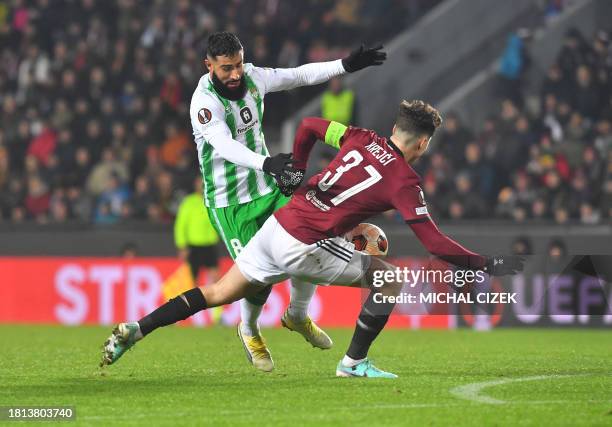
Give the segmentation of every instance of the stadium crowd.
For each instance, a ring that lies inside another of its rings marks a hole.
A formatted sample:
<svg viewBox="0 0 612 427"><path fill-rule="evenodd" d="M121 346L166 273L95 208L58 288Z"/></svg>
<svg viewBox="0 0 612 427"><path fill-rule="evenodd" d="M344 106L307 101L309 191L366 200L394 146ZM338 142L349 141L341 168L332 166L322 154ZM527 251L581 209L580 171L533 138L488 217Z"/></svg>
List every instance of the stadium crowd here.
<svg viewBox="0 0 612 427"><path fill-rule="evenodd" d="M369 2L361 0L315 0L288 2L276 0L237 0L202 2L191 0L13 0L0 3L0 178L0 219L16 221L62 222L75 219L100 223L112 223L130 218L170 222L183 195L191 191L193 178L198 172L188 113L189 100L199 78L204 73L202 59L208 34L216 30L229 30L241 35L249 61L262 66L292 67L307 62L337 59L355 47L355 40L368 41L386 39L409 25L439 1L420 0ZM289 99L277 96L266 107L266 125L278 125L298 97L303 102L310 93L297 91ZM372 24L385 21L385 26Z"/></svg>
<svg viewBox="0 0 612 427"><path fill-rule="evenodd" d="M456 114L447 115L442 131L437 137L432 154L419 168L424 178L424 189L430 209L436 217L454 219L505 218L519 222L527 220L553 221L559 224L574 222L593 224L608 221L612 218L612 54L608 31L599 31L592 40L585 39L579 31L572 29L566 35L555 62L548 70L537 94L527 94L525 81L513 86L514 96L501 99L498 113L490 116L480 129L467 129Z"/></svg>
<svg viewBox="0 0 612 427"><path fill-rule="evenodd" d="M192 91L203 71L201 62L208 33L222 28L243 35L248 61L263 66L293 67L306 62L339 58L354 46L355 40L385 40L408 26L438 1L416 0L386 0L374 2L350 0L314 0L291 2L275 0L199 2L192 0L105 1L85 0L13 0L0 5L0 220L13 221L61 222L79 220L103 224L133 219L170 222L183 196L191 191L193 177L199 174L187 111ZM511 218L518 221L534 219L596 223L612 217L612 141L610 93L611 59L608 36L604 31L588 42L578 32L571 32L542 85L539 112L517 99L504 99L499 114L491 117L480 130L465 129L457 115L448 115L431 156L422 164L424 188L432 214L440 219ZM272 96L266 108L266 125L276 125L312 94L306 90Z"/></svg>

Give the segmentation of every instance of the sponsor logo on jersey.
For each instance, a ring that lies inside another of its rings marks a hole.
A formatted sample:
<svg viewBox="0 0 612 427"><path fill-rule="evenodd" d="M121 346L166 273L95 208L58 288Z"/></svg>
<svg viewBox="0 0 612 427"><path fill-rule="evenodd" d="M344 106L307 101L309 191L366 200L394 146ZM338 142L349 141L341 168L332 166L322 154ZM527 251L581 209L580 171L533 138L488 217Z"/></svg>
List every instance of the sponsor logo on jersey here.
<svg viewBox="0 0 612 427"><path fill-rule="evenodd" d="M198 111L197 117L198 115L198 121L202 124L206 124L210 122L212 117L212 115L211 111L206 108L203 108Z"/></svg>
<svg viewBox="0 0 612 427"><path fill-rule="evenodd" d="M306 193L305 198L309 201L316 207L320 210L326 212L330 210L330 207L324 203L316 197L316 192L315 190L311 190Z"/></svg>
<svg viewBox="0 0 612 427"><path fill-rule="evenodd" d="M256 120L254 122L245 127L239 128L236 130L236 134L239 135L246 133L248 131L254 127L254 126L260 121Z"/></svg>
<svg viewBox="0 0 612 427"><path fill-rule="evenodd" d="M250 108L245 106L240 111L240 115L243 122L243 123L247 124L251 121L253 117Z"/></svg>

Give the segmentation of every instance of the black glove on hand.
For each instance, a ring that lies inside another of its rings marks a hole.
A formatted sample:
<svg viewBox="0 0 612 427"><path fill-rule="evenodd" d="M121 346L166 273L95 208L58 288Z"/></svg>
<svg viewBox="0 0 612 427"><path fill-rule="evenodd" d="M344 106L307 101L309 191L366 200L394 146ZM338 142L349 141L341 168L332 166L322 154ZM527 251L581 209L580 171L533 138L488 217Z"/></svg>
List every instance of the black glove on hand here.
<svg viewBox="0 0 612 427"><path fill-rule="evenodd" d="M292 164L293 160L290 153L280 153L275 156L267 157L264 161L262 169L266 173L274 177L278 187L282 194L289 196L298 188L301 183L304 176L304 171L290 166Z"/></svg>
<svg viewBox="0 0 612 427"><path fill-rule="evenodd" d="M512 275L523 270L525 258L521 256L509 255L504 256L497 256L489 257L485 266L484 271L491 276L495 276Z"/></svg>
<svg viewBox="0 0 612 427"><path fill-rule="evenodd" d="M351 73L373 65L381 65L386 59L387 53L380 50L384 47L382 45L372 48L366 49L363 43L359 48L350 53L347 57L342 59L342 64L346 72Z"/></svg>
<svg viewBox="0 0 612 427"><path fill-rule="evenodd" d="M280 153L274 156L268 157L264 161L262 168L264 172L274 177L281 175L287 170L294 170L290 165L293 161L291 153Z"/></svg>
<svg viewBox="0 0 612 427"><path fill-rule="evenodd" d="M294 192L301 184L304 178L305 171L300 169L291 169L293 170L286 171L286 175L281 175L277 180L276 178L277 185L281 193L286 196L291 196Z"/></svg>

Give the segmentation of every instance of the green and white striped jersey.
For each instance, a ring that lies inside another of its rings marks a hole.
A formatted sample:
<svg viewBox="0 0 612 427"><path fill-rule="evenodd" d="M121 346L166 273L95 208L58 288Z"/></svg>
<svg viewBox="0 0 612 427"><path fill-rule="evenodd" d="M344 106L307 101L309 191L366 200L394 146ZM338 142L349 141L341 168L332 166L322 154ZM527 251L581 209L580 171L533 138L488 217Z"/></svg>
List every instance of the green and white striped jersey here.
<svg viewBox="0 0 612 427"><path fill-rule="evenodd" d="M207 206L213 208L220 208L249 202L271 192L275 184L273 179L262 171L263 162L268 153L264 137L262 124L264 109L264 95L269 92L285 90L300 86L320 83L345 72L340 60L330 62L307 64L293 69L281 69L261 68L248 64L244 64L244 75L247 87L246 95L238 101L232 101L222 97L216 92L208 73L202 76L191 100L190 114L200 167L204 183L204 199Z"/></svg>

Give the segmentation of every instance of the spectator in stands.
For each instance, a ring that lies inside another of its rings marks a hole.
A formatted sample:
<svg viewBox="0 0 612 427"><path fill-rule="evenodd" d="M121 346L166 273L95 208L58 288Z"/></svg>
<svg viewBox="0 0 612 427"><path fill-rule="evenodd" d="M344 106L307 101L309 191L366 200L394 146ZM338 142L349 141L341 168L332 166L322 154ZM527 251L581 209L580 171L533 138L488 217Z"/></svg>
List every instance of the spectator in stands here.
<svg viewBox="0 0 612 427"><path fill-rule="evenodd" d="M54 152L57 142L56 135L53 129L46 123L36 125L35 135L28 147L27 154L33 156L44 166L46 166L49 160L49 156Z"/></svg>
<svg viewBox="0 0 612 427"><path fill-rule="evenodd" d="M135 191L131 200L133 217L137 219L147 219L147 212L150 205L154 204L154 196L150 188L150 184L148 178L143 175L139 175L135 181Z"/></svg>
<svg viewBox="0 0 612 427"><path fill-rule="evenodd" d="M120 257L126 259L133 259L137 257L139 252L138 246L136 243L132 242L126 242L121 248L119 254Z"/></svg>
<svg viewBox="0 0 612 427"><path fill-rule="evenodd" d="M60 223L66 222L71 216L67 202L64 189L62 188L56 188L51 195L49 212L50 210L50 218L51 222Z"/></svg>
<svg viewBox="0 0 612 427"><path fill-rule="evenodd" d="M610 175L604 183L602 193L600 205L601 207L602 217L612 221L612 173Z"/></svg>
<svg viewBox="0 0 612 427"><path fill-rule="evenodd" d="M564 77L564 78L571 79L576 75L577 68L582 64L586 64L589 54L590 49L581 32L575 28L569 28L565 34L563 45L557 57L557 61Z"/></svg>
<svg viewBox="0 0 612 427"><path fill-rule="evenodd" d="M522 171L518 171L514 176L513 181L513 189L515 193L517 206L518 205L524 208L527 208L532 205L532 204L536 198L536 192L533 188L531 184L531 180L529 176Z"/></svg>
<svg viewBox="0 0 612 427"><path fill-rule="evenodd" d="M512 244L511 249L513 255L529 255L533 254L533 246L532 242L530 238L526 236L519 236L514 240Z"/></svg>
<svg viewBox="0 0 612 427"><path fill-rule="evenodd" d="M557 63L553 63L548 69L546 76L542 84L541 91L541 98L544 99L548 95L553 95L556 100L562 99L567 101L571 96L571 81L563 76L561 68Z"/></svg>
<svg viewBox="0 0 612 427"><path fill-rule="evenodd" d="M26 213L24 206L25 194L25 187L22 179L18 177L12 177L9 182L9 193L4 195L6 209L10 212L10 218L14 221L21 221L25 219Z"/></svg>
<svg viewBox="0 0 612 427"><path fill-rule="evenodd" d="M180 131L176 124L170 122L166 127L165 131L166 139L160 150L160 158L163 165L170 168L173 168L177 166L184 152L188 151L192 147L185 132Z"/></svg>
<svg viewBox="0 0 612 427"><path fill-rule="evenodd" d="M194 149L189 135L181 129L190 96L183 88L193 87L201 75L199 59L209 32L221 27L254 34L245 48L263 62L289 67L314 59L338 58L358 40L384 40L439 2L435 1L385 1L385 8L373 2L334 1L272 2L261 0L228 3L183 1L175 2L15 0L6 4L8 23L0 41L0 216L18 221L36 217L42 220L93 220L98 197L107 187L113 170L129 188L131 196L112 217L110 205L102 209L101 221L118 221L127 216L155 221L171 221L183 190L189 190L193 175ZM511 37L500 70L514 89L502 103L500 113L489 116L475 138L453 113L447 115L444 131L437 137L436 150L419 165L431 210L442 216L469 218L474 214L454 179L465 172L470 189L500 217L522 220L532 215L535 197L546 201L546 215L561 223L610 219L608 156L612 149L612 53L607 32L599 31L589 41L577 30L571 28L540 89L542 109L539 117L524 109L518 95L524 90L525 45L518 31ZM303 105L317 90L305 90L270 98L268 125L277 126L295 108ZM49 195L49 207L38 211L44 200ZM356 121L354 109L350 119L335 118L350 123ZM550 12L559 10L555 0L551 0ZM585 200L583 180L590 192ZM377 26L370 22L387 22L391 25Z"/></svg>
<svg viewBox="0 0 612 427"><path fill-rule="evenodd" d="M115 177L121 182L126 182L129 178L129 172L125 163L117 160L112 148L108 147L103 150L101 161L95 165L87 179L87 189L92 195L97 196L107 189L111 187L111 181L115 179Z"/></svg>
<svg viewBox="0 0 612 427"><path fill-rule="evenodd" d="M8 149L1 144L0 145L0 221L4 218L8 217L10 211L9 188L9 183L11 174L10 171L10 160L9 156Z"/></svg>
<svg viewBox="0 0 612 427"><path fill-rule="evenodd" d="M549 243L547 252L550 261L559 263L564 261L567 255L567 248L565 243L562 239L558 238L553 238Z"/></svg>
<svg viewBox="0 0 612 427"><path fill-rule="evenodd" d="M462 218L475 219L483 217L486 211L486 206L484 201L480 194L472 189L472 182L469 174L465 172L459 173L455 179L456 193L455 197L451 202L449 209L449 213L452 218Z"/></svg>
<svg viewBox="0 0 612 427"><path fill-rule="evenodd" d="M612 152L612 123L610 118L603 118L595 125L594 145L597 149L601 157L605 157L607 153Z"/></svg>
<svg viewBox="0 0 612 427"><path fill-rule="evenodd" d="M112 171L106 182L106 187L100 194L97 201L97 209L96 216L99 217L106 215L109 221L111 217L118 219L121 217L123 213L124 205L129 202L130 195L130 191L119 175L116 171Z"/></svg>
<svg viewBox="0 0 612 427"><path fill-rule="evenodd" d="M548 208L546 202L543 198L540 197L533 199L531 204L530 217L535 220L545 220L549 218L549 213Z"/></svg>
<svg viewBox="0 0 612 427"><path fill-rule="evenodd" d="M160 220L164 222L169 222L174 218L180 201L184 195L174 189L172 175L167 171L162 171L157 177L155 181L157 199L156 203Z"/></svg>
<svg viewBox="0 0 612 427"><path fill-rule="evenodd" d="M514 172L525 167L529 152L530 147L535 140L535 136L531 130L529 122L526 117L522 115L518 115L514 120L513 127L506 130L505 138L498 148L495 154L496 177L498 181L498 185L504 186L509 185Z"/></svg>
<svg viewBox="0 0 612 427"><path fill-rule="evenodd" d="M525 41L530 35L529 31L525 29L520 29L510 34L500 61L498 72L500 84L500 91L501 97L510 99L517 105L523 105L521 85L523 77L530 63L530 59L525 46Z"/></svg>
<svg viewBox="0 0 612 427"><path fill-rule="evenodd" d="M571 101L573 109L574 109L583 116L592 120L597 119L602 108L601 88L593 81L592 70L586 65L583 64L578 66L575 75L576 83L572 95Z"/></svg>
<svg viewBox="0 0 612 427"><path fill-rule="evenodd" d="M497 187L495 171L490 163L483 160L482 158L480 145L474 142L470 142L465 149L465 171L470 177L474 189L483 199L487 205L492 205L496 194Z"/></svg>
<svg viewBox="0 0 612 427"><path fill-rule="evenodd" d="M27 194L24 201L24 205L26 209L26 213L29 218L42 222L46 221L49 208L50 196L49 189L37 175L33 175L28 178L27 190Z"/></svg>
<svg viewBox="0 0 612 427"><path fill-rule="evenodd" d="M469 130L463 126L457 114L453 112L449 112L446 116L442 126L442 131L437 138L437 146L442 153L450 160L452 165L459 168L462 164L467 143L473 140L473 136Z"/></svg>

